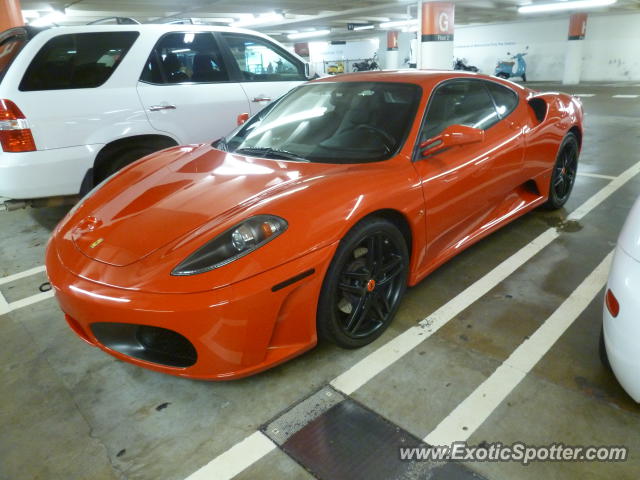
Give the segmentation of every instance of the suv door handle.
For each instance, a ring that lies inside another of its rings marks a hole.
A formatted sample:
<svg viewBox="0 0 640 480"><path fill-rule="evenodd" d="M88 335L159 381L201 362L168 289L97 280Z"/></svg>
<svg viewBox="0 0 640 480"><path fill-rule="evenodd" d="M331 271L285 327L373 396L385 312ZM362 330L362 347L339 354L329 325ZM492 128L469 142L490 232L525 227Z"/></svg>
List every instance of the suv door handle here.
<svg viewBox="0 0 640 480"><path fill-rule="evenodd" d="M171 110L175 110L177 106L173 105L153 105L149 107L150 112L151 111Z"/></svg>
<svg viewBox="0 0 640 480"><path fill-rule="evenodd" d="M269 102L273 100L269 97L264 96L261 96L253 98L252 102Z"/></svg>

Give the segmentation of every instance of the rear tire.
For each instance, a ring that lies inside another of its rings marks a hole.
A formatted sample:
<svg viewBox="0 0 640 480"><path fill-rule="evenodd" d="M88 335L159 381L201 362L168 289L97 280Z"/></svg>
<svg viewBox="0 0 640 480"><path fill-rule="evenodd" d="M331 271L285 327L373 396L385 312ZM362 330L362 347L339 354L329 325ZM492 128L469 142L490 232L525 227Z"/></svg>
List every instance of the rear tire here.
<svg viewBox="0 0 640 480"><path fill-rule="evenodd" d="M550 210L555 210L563 207L569 198L574 184L577 172L579 149L579 143L574 133L568 133L563 140L558 151L557 159L554 165L550 183L549 193L549 197L544 207Z"/></svg>
<svg viewBox="0 0 640 480"><path fill-rule="evenodd" d="M110 176L128 165L150 154L177 144L169 139L158 139L156 140L143 140L137 143L133 140L119 145L108 146L99 154L94 166L93 181L94 187Z"/></svg>
<svg viewBox="0 0 640 480"><path fill-rule="evenodd" d="M499 78L506 79L510 78L508 77L510 76L505 73L501 72L495 75Z"/></svg>
<svg viewBox="0 0 640 480"><path fill-rule="evenodd" d="M372 217L357 224L341 241L325 277L319 299L317 315L317 331L320 338L334 343L343 348L359 348L372 342L386 330L396 313L406 288L409 259L408 248L404 237L394 224L383 218Z"/></svg>

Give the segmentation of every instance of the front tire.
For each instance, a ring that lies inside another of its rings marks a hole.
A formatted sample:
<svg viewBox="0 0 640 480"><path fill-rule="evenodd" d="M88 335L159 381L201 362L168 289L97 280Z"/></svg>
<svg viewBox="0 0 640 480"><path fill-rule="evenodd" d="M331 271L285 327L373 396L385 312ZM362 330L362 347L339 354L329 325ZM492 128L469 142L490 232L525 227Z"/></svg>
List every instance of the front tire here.
<svg viewBox="0 0 640 480"><path fill-rule="evenodd" d="M404 237L395 225L386 219L373 217L361 221L342 239L325 277L319 300L317 315L317 331L320 338L334 343L343 348L359 348L372 342L386 330L396 313L406 288L409 259L408 248Z"/></svg>
<svg viewBox="0 0 640 480"><path fill-rule="evenodd" d="M560 146L554 167L550 183L549 197L544 206L548 209L553 210L562 208L569 198L576 178L579 152L579 146L577 138L574 133L568 133L563 140Z"/></svg>

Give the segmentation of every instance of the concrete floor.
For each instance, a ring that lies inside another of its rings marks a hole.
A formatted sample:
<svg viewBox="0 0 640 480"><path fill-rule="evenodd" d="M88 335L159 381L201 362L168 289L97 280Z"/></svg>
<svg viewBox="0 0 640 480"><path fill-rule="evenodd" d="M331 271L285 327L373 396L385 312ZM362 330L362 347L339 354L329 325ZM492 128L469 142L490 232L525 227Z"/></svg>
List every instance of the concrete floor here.
<svg viewBox="0 0 640 480"><path fill-rule="evenodd" d="M392 327L373 345L351 352L325 344L298 358L258 376L226 383L206 383L166 376L120 362L81 341L69 330L54 300L49 297L0 316L0 479L153 479L182 480L292 406L326 386L335 377L436 310L547 229L559 225L568 214L609 183L607 178L579 176L571 199L563 212L532 212L464 252L408 291ZM417 437L424 438L548 318L612 249L618 233L640 189L640 175L636 176L577 223L564 227L556 240L429 338L353 393L351 398ZM597 346L601 322L602 294L598 295L532 370L469 438L469 443L519 441L536 444L628 445L631 457L624 463L538 463L525 467L515 463L473 463L466 466L489 479L537 478L635 479L640 468L640 410L599 362ZM616 176L640 160L637 148L640 135L640 98L612 98L616 95L640 94L639 86L584 85L567 88L545 83L540 88L595 95L583 98L587 114L580 173ZM41 209L0 214L0 279L41 265L47 237L65 210ZM235 477L241 479L305 479L314 477L280 449L273 450ZM0 291L9 303L37 295L45 278L42 272L0 286Z"/></svg>

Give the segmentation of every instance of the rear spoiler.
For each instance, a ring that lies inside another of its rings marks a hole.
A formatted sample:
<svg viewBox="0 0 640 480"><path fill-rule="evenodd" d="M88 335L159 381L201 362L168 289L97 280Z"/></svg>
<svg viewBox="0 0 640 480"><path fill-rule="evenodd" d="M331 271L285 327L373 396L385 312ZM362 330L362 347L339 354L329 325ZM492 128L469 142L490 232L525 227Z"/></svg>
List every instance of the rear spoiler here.
<svg viewBox="0 0 640 480"><path fill-rule="evenodd" d="M22 26L13 28L0 32L0 52L2 49L3 44L13 39L20 39L24 41L20 48L21 49L35 36L42 31L50 27L39 28L27 26ZM20 51L18 49L16 52L3 67L0 71L0 83L8 70L11 64Z"/></svg>

